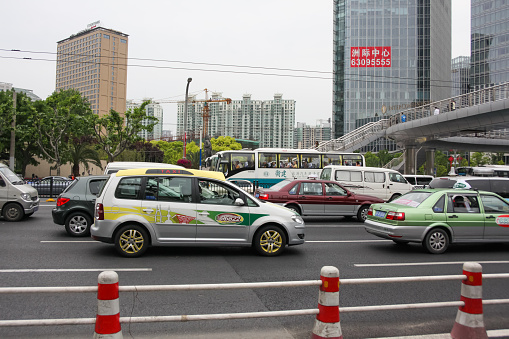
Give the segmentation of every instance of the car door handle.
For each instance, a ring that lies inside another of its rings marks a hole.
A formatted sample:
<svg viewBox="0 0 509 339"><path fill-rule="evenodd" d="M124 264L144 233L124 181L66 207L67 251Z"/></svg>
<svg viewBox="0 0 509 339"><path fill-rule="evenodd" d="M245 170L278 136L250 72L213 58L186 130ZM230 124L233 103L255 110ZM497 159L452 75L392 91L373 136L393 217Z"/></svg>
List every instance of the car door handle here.
<svg viewBox="0 0 509 339"><path fill-rule="evenodd" d="M207 216L210 214L207 212L201 212L199 213L198 214L198 215L203 216Z"/></svg>
<svg viewBox="0 0 509 339"><path fill-rule="evenodd" d="M448 218L458 218L458 216L456 215L450 215L452 216L448 216Z"/></svg>
<svg viewBox="0 0 509 339"><path fill-rule="evenodd" d="M332 200L332 197L327 197L328 200Z"/></svg>
<svg viewBox="0 0 509 339"><path fill-rule="evenodd" d="M298 198L300 199L306 199L306 197L305 196L301 196L301 197Z"/></svg>
<svg viewBox="0 0 509 339"><path fill-rule="evenodd" d="M496 217L492 215L488 216L487 215L486 219L495 219Z"/></svg>
<svg viewBox="0 0 509 339"><path fill-rule="evenodd" d="M154 210L150 208L145 208L141 210L144 212L147 213L153 213Z"/></svg>

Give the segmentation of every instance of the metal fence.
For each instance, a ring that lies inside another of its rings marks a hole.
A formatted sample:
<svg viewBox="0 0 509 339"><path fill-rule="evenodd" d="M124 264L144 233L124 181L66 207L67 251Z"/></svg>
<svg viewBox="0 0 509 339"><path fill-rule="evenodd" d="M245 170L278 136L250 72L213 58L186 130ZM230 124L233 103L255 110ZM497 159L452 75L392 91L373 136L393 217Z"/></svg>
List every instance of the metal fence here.
<svg viewBox="0 0 509 339"><path fill-rule="evenodd" d="M38 192L39 197L44 198L55 198L65 190L73 181L69 179L61 178L49 177L41 179L25 179L23 183L30 185L35 188Z"/></svg>

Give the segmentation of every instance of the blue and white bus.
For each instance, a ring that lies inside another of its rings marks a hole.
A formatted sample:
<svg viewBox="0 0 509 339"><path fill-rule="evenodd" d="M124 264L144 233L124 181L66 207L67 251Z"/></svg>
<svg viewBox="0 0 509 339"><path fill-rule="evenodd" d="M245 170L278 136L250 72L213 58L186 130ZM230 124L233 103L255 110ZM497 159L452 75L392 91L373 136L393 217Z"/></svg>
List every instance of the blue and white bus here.
<svg viewBox="0 0 509 339"><path fill-rule="evenodd" d="M245 180L253 182L262 187L269 187L285 179L305 179L314 174L318 178L323 167L329 165L358 166L365 166L365 160L363 155L359 153L321 152L310 149L259 148L255 150L242 150L220 151L206 161L210 170L222 172L228 180Z"/></svg>

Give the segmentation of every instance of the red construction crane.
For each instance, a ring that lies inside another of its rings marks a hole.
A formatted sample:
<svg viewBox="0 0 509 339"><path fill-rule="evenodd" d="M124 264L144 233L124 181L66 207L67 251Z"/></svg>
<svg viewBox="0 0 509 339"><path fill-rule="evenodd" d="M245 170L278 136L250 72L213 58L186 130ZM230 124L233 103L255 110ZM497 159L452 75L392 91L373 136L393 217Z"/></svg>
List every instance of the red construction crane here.
<svg viewBox="0 0 509 339"><path fill-rule="evenodd" d="M202 112L203 124L203 135L208 135L208 124L210 116L210 110L209 103L214 103L225 102L229 105L233 99L227 98L208 99L208 91L209 90L205 89L205 100L193 100L189 102L193 103L202 102L204 103Z"/></svg>

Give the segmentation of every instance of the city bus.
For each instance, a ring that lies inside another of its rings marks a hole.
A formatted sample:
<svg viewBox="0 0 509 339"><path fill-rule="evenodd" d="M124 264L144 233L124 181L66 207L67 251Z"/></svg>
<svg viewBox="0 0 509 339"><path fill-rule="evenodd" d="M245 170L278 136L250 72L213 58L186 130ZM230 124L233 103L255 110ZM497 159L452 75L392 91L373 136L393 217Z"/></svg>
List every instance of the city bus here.
<svg viewBox="0 0 509 339"><path fill-rule="evenodd" d="M246 180L254 183L259 186L267 188L285 179L305 179L311 176L318 178L323 167L330 165L357 166L365 166L365 160L363 155L359 153L321 152L309 149L260 148L253 150L236 150L222 151L218 152L213 156L207 159L207 165L210 170L222 172L228 180L236 181L239 180Z"/></svg>

